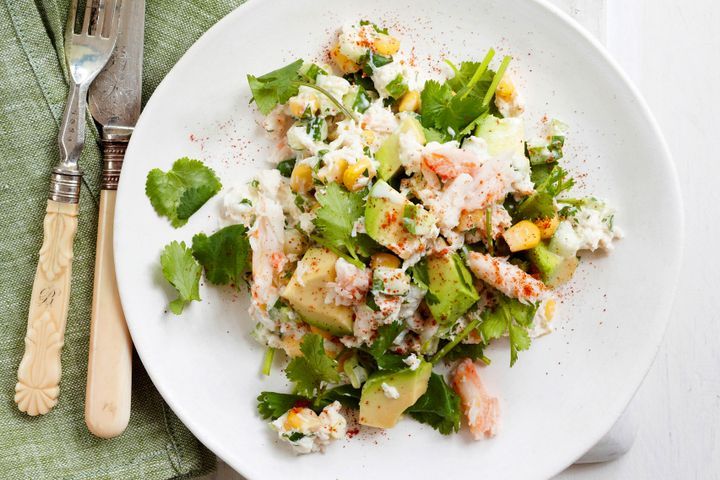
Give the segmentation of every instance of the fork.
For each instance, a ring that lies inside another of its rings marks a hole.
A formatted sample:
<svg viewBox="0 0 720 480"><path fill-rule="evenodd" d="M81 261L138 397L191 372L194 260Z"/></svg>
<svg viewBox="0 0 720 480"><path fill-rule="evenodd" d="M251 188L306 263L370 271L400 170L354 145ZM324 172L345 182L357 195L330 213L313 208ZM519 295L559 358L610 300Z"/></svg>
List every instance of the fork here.
<svg viewBox="0 0 720 480"><path fill-rule="evenodd" d="M65 33L65 58L70 74L70 90L59 131L60 161L52 171L46 213L43 226L44 234L31 296L24 354L19 366L14 398L20 410L32 416L45 414L57 404L61 371L61 356L70 295L71 265L73 257L73 243L76 231L82 173L78 163L84 143L87 93L90 85L109 59L117 39L119 12L122 0L87 0L80 32L75 34L76 17L79 9L77 0L72 0Z"/></svg>

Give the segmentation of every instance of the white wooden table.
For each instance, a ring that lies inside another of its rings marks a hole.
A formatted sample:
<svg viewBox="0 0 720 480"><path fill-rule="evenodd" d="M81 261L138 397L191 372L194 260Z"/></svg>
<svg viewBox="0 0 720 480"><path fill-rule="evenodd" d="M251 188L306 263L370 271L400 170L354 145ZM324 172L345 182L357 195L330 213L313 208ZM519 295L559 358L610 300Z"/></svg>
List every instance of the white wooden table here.
<svg viewBox="0 0 720 480"><path fill-rule="evenodd" d="M552 0L604 42L646 97L664 132L675 158L684 196L686 237L685 260L670 326L656 361L630 408L630 420L637 425L637 437L631 450L620 459L609 463L573 466L558 476L560 480L629 479L720 479L720 347L720 293L715 289L720 287L720 189L713 186L720 178L717 126L720 115L720 2L713 0ZM240 476L220 461L217 472L201 480L243 480Z"/></svg>

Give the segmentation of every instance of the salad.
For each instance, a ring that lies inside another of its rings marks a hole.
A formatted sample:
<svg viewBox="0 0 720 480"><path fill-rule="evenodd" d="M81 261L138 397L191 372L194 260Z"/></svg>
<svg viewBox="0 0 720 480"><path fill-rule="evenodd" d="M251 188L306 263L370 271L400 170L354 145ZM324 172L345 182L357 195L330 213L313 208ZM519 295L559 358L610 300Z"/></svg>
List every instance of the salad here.
<svg viewBox="0 0 720 480"><path fill-rule="evenodd" d="M267 74L247 78L263 126L277 146L273 168L258 171L250 183L229 189L222 201L225 227L211 235L196 234L190 246L173 241L161 254L162 272L179 293L169 308L178 315L189 301L198 300L201 271L212 284L249 285L254 338L267 348L262 369L269 376L276 351L289 359L283 371L294 386L291 392L260 392L257 410L279 437L298 453L321 451L334 440L347 436L349 410L356 410L359 425L391 429L404 414L447 435L460 431L462 415L476 440L496 434L500 409L498 400L486 390L481 379L482 366L490 363L483 350L492 342L508 342L511 367L535 338L551 332L557 304L557 288L571 279L580 261L578 251L612 250L614 240L623 236L614 221L614 208L596 197L572 197L573 179L561 165L568 126L549 118L533 136L527 136L522 96L508 72L510 56L497 60L492 49L482 58L454 63L446 59L444 72L422 72L394 35L374 23L363 21L342 27L324 62L298 60ZM169 172L151 170L145 190L156 210L178 228L222 187L217 176L200 161L180 158Z"/></svg>

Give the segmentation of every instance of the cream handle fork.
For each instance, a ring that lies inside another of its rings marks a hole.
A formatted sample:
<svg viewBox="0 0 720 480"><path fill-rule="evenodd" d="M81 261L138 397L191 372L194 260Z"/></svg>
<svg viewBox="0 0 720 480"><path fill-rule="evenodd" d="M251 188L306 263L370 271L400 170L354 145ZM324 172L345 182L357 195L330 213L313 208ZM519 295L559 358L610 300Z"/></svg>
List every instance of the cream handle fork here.
<svg viewBox="0 0 720 480"><path fill-rule="evenodd" d="M117 184L127 142L103 142L104 165L98 224L97 247L91 319L91 328L85 406L85 422L91 433L102 438L111 438L120 435L128 425L131 407L132 361L132 345L119 297L116 279L113 252L113 224Z"/></svg>
<svg viewBox="0 0 720 480"><path fill-rule="evenodd" d="M44 236L32 291L25 345L25 352L18 370L18 381L15 388L15 400L20 410L32 416L45 414L57 404L61 372L61 350L64 343L64 334L69 304L73 243L77 228L77 218L79 207L78 203L66 203L48 200L44 224Z"/></svg>

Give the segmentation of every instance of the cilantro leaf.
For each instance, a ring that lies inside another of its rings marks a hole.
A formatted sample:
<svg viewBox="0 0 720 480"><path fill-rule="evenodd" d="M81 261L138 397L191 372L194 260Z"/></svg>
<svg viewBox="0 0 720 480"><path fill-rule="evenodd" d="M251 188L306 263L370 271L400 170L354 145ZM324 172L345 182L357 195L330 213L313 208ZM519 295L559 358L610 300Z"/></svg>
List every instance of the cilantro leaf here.
<svg viewBox="0 0 720 480"><path fill-rule="evenodd" d="M298 82L300 79L299 71L303 64L303 60L300 59L288 65L258 77L247 74L247 80L253 95L253 99L257 105L260 112L265 115L269 114L277 104L282 104L286 102L293 96L297 95L299 88Z"/></svg>
<svg viewBox="0 0 720 480"><path fill-rule="evenodd" d="M460 397L447 384L442 376L435 373L432 373L428 383L427 391L417 400L415 404L406 410L408 414L418 421L429 425L444 435L459 431L461 411L460 406Z"/></svg>
<svg viewBox="0 0 720 480"><path fill-rule="evenodd" d="M449 63L455 72L455 76L443 84L433 80L427 81L421 94L421 124L427 129L433 129L443 133L447 133L452 137L460 138L470 133L472 126L484 115L488 113L491 100L502 76L511 58L506 56L497 72L487 69L494 54L492 49L481 63L473 62L462 62L460 69Z"/></svg>
<svg viewBox="0 0 720 480"><path fill-rule="evenodd" d="M332 388L320 394L314 403L315 408L322 409L335 401L339 401L345 407L357 409L359 405L361 390L355 388L351 385L347 384Z"/></svg>
<svg viewBox="0 0 720 480"><path fill-rule="evenodd" d="M433 305L439 303L440 301L436 294L430 291L429 284L429 275L427 261L424 259L419 262L410 268L413 281L418 287L425 290L426 292L424 299L428 305Z"/></svg>
<svg viewBox="0 0 720 480"><path fill-rule="evenodd" d="M193 300L201 300L199 293L199 283L202 269L193 256L191 251L184 242L173 241L164 248L160 257L160 261L163 275L166 279L178 292L178 298L170 302L169 307L172 312L177 315L181 314L185 305Z"/></svg>
<svg viewBox="0 0 720 480"><path fill-rule="evenodd" d="M473 62L463 61L459 69L455 68L455 75L447 81L448 85L456 92L460 92L465 88L469 87L472 95L477 98L483 99L492 82L495 72L487 69L487 64L478 62Z"/></svg>
<svg viewBox="0 0 720 480"><path fill-rule="evenodd" d="M383 355L393 343L395 339L401 333L404 328L403 322L397 321L390 324L384 325L378 328L375 339L369 349L369 353L373 354L373 357L377 358Z"/></svg>
<svg viewBox="0 0 720 480"><path fill-rule="evenodd" d="M315 195L321 207L316 212L316 217L313 221L317 229L323 244L335 249L346 252L358 261L358 238L352 236L353 226L356 220L364 215L364 203L363 198L368 193L364 190L351 193L336 183L329 183L324 191L320 191Z"/></svg>
<svg viewBox="0 0 720 480"><path fill-rule="evenodd" d="M156 212L161 216L165 216L170 220L173 227L177 228L187 223L187 219L220 190L222 186L214 171L200 161L185 157L175 161L171 169L167 173L159 169L154 169L149 172L146 181L145 192Z"/></svg>
<svg viewBox="0 0 720 480"><path fill-rule="evenodd" d="M275 420L294 407L300 405L307 405L311 401L305 397L299 395L279 393L264 391L257 398L258 404L257 408L259 413L263 419L268 419Z"/></svg>
<svg viewBox="0 0 720 480"><path fill-rule="evenodd" d="M388 34L388 30L385 26L385 28L381 28L376 24L370 21L366 20L361 20L359 23L360 26L365 26L369 25L372 26L375 31L379 34L383 34L387 35Z"/></svg>
<svg viewBox="0 0 720 480"><path fill-rule="evenodd" d="M207 279L214 284L225 284L232 283L238 288L245 275L250 269L250 259L251 251L245 225L231 225L216 232L209 237L203 233L198 234L194 236L192 245L193 255L200 263L204 267Z"/></svg>
<svg viewBox="0 0 720 480"><path fill-rule="evenodd" d="M281 175L287 178L290 178L296 163L296 158L291 158L279 162L276 168L278 169Z"/></svg>
<svg viewBox="0 0 720 480"><path fill-rule="evenodd" d="M312 398L319 392L323 383L334 383L339 382L340 378L337 368L337 362L326 354L322 337L315 334L306 334L303 338L300 349L304 356L292 359L286 369L286 374L287 378L296 383L296 392L301 395Z"/></svg>
<svg viewBox="0 0 720 480"><path fill-rule="evenodd" d="M538 191L521 202L518 206L515 213L515 220L535 220L554 217L555 211L555 204L552 196L545 192Z"/></svg>
<svg viewBox="0 0 720 480"><path fill-rule="evenodd" d="M433 128L429 128L423 127L425 137L427 143L435 141L439 143L445 143L452 140L452 136L446 132L442 132Z"/></svg>
<svg viewBox="0 0 720 480"><path fill-rule="evenodd" d="M178 220L185 221L204 205L208 200L214 196L217 191L214 186L208 185L202 185L202 186L185 190L181 197L177 207L176 214Z"/></svg>
<svg viewBox="0 0 720 480"><path fill-rule="evenodd" d="M499 338L506 333L509 337L511 350L510 366L514 365L518 357L518 351L526 350L530 347L531 341L527 330L531 325L537 309L537 305L525 305L513 298L498 294L497 299L499 304L492 310L487 310L482 314L483 321L480 325L480 330L486 343L493 339Z"/></svg>
<svg viewBox="0 0 720 480"><path fill-rule="evenodd" d="M521 219L534 220L553 217L556 211L554 200L559 194L572 188L575 183L574 179L568 178L568 174L563 168L556 164L543 164L532 167L532 178L536 186L536 193L526 198L517 206L515 220Z"/></svg>
<svg viewBox="0 0 720 480"><path fill-rule="evenodd" d="M426 82L421 95L421 121L424 127L433 128L441 132L447 132L454 136L488 109L473 95L462 98L456 94L447 83L441 84L433 79Z"/></svg>
<svg viewBox="0 0 720 480"><path fill-rule="evenodd" d="M478 360L489 361L484 355L485 344L482 343L474 344L459 343L448 352L444 358L448 361L452 361L465 358L469 358L474 361Z"/></svg>

